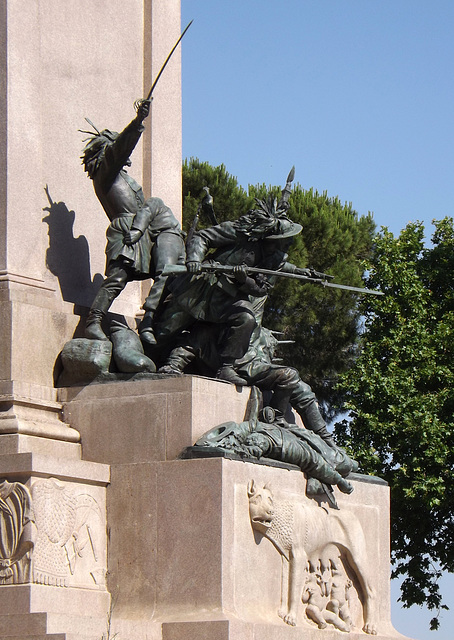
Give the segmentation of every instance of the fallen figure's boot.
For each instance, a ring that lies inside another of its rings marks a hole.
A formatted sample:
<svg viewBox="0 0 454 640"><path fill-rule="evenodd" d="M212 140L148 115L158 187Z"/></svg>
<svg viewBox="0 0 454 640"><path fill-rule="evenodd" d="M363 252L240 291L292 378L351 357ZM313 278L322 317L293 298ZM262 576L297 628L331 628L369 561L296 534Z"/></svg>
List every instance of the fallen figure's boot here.
<svg viewBox="0 0 454 640"><path fill-rule="evenodd" d="M224 381L229 382L238 386L247 386L247 382L239 376L231 364L224 364L217 370L216 378Z"/></svg>

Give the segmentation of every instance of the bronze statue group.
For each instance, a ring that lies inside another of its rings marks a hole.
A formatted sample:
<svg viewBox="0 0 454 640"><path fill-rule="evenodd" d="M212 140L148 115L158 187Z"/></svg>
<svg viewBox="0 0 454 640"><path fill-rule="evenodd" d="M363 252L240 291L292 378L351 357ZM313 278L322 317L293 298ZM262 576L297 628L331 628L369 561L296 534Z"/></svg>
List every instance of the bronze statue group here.
<svg viewBox="0 0 454 640"><path fill-rule="evenodd" d="M83 151L82 162L110 222L107 233L105 278L93 302L86 321L85 337L92 340L109 340L103 328L105 317L113 301L130 281L153 278L153 284L143 305L144 313L138 331L144 350L159 366L158 373L171 375L198 372L235 385L256 387L270 396L268 419L252 422L256 426L226 442L219 441L216 447L235 451L252 458L268 457L294 463L324 484L336 484L348 494L353 488L343 477L357 466L336 447L319 410L314 393L293 368L274 363L273 358L277 341L273 333L261 325L267 296L277 277L269 272L308 277L322 275L287 262L287 251L292 241L303 228L287 217L293 170L279 199L256 200L256 208L232 222L223 222L190 234L186 242L179 223L161 199L153 197L146 200L141 187L126 171L131 155L144 129L143 122L149 114L150 102L145 100L138 105L137 115L121 133L95 129ZM289 405L300 415L306 430L287 424L285 416Z"/></svg>

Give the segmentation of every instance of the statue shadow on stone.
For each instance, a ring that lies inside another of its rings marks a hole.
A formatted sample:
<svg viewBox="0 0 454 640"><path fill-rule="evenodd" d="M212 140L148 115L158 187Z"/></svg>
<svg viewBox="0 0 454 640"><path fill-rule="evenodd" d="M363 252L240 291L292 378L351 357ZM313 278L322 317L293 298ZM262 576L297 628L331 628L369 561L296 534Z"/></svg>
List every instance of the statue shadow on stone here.
<svg viewBox="0 0 454 640"><path fill-rule="evenodd" d="M56 384L61 384L61 380L71 382L91 380L101 374L116 372L129 373L156 370L144 353L138 337L128 327L124 317L111 314L109 318L112 334L112 345L90 344L90 356L86 352L88 346L76 343L84 335L85 317L86 313L84 308L89 308L103 280L103 275L98 273L91 279L89 244L85 236L74 237L75 211L69 210L65 202L55 202L52 198L47 184L45 190L49 205L42 210L48 213L42 220L48 225L49 246L46 253L46 266L58 279L63 301L74 303L74 311L81 318L74 332L75 350L69 359L73 362L80 357L84 358L82 366L78 364L78 375L64 374L64 361L68 366L68 359L64 353L58 356L54 366L53 376ZM124 338L124 346L119 344L119 337Z"/></svg>
<svg viewBox="0 0 454 640"><path fill-rule="evenodd" d="M76 306L83 306L89 308L103 280L102 274L96 273L92 280L90 265L90 254L88 242L85 236L74 237L74 224L76 215L74 211L69 209L65 203L53 201L47 184L45 190L49 205L42 209L48 213L42 219L48 226L49 246L46 252L46 265L50 272L57 277L64 302L73 302Z"/></svg>

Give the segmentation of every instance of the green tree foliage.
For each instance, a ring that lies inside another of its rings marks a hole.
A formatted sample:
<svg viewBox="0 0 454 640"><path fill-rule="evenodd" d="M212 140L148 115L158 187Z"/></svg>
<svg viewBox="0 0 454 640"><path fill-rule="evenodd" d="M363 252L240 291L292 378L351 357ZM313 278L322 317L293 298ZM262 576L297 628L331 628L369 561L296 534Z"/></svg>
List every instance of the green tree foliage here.
<svg viewBox="0 0 454 640"><path fill-rule="evenodd" d="M403 576L401 599L404 605L423 604L438 614L431 620L431 628L436 630L442 600L437 583L442 571L454 572L454 372L454 233L452 217L434 223L436 228L430 248L424 248L424 227L419 223L409 224L397 238L384 228L378 236L369 269L369 286L382 289L386 296L364 298L362 310L365 318L365 330L362 340L362 351L354 366L342 379L342 387L347 396L352 419L336 425L337 440L347 446L365 471L385 478L390 485L392 502L392 558L395 576Z"/></svg>
<svg viewBox="0 0 454 640"><path fill-rule="evenodd" d="M223 164L215 168L206 162L202 162L197 159L192 159L183 163L183 229L188 232L193 221L202 198L205 194L202 187L208 186L214 198L214 206L217 219L219 223L230 220L234 220L249 210L254 204L253 198L238 184L237 179L229 174ZM210 221L201 213L197 229L201 229L210 226Z"/></svg>
<svg viewBox="0 0 454 640"><path fill-rule="evenodd" d="M282 347L280 354L285 362L298 369L302 378L312 386L328 418L334 415L334 407L340 405L340 392L334 389L339 373L346 371L354 359L359 328L358 295L286 279L281 279L270 294L264 322L269 327L283 332L282 339L296 341L291 347ZM303 233L296 237L289 253L289 260L300 267L312 267L335 276L335 282L362 287L363 262L370 254L375 227L371 214L360 218L351 205L343 204L337 199L310 190L306 191L296 184L290 197L289 217L303 226ZM207 185L214 198L215 211L219 221L236 219L254 206L254 197L263 198L269 191L280 197L281 186L268 187L264 185L250 186L247 192L239 186L235 178L229 175L224 166L215 167L195 159L185 162L183 168L183 194L184 198L183 219L185 231L189 229L203 193L202 188ZM210 223L201 218L200 228Z"/></svg>

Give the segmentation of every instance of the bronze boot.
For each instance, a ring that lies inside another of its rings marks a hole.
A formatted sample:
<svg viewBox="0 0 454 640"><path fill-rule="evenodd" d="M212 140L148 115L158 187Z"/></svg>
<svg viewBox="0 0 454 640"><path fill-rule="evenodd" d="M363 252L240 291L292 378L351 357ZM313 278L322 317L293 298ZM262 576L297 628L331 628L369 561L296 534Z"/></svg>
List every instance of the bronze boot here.
<svg viewBox="0 0 454 640"><path fill-rule="evenodd" d="M98 309L90 309L90 311L86 321L85 332L85 337L92 340L100 340L107 341L108 339L101 326L103 317L104 317L105 313Z"/></svg>

